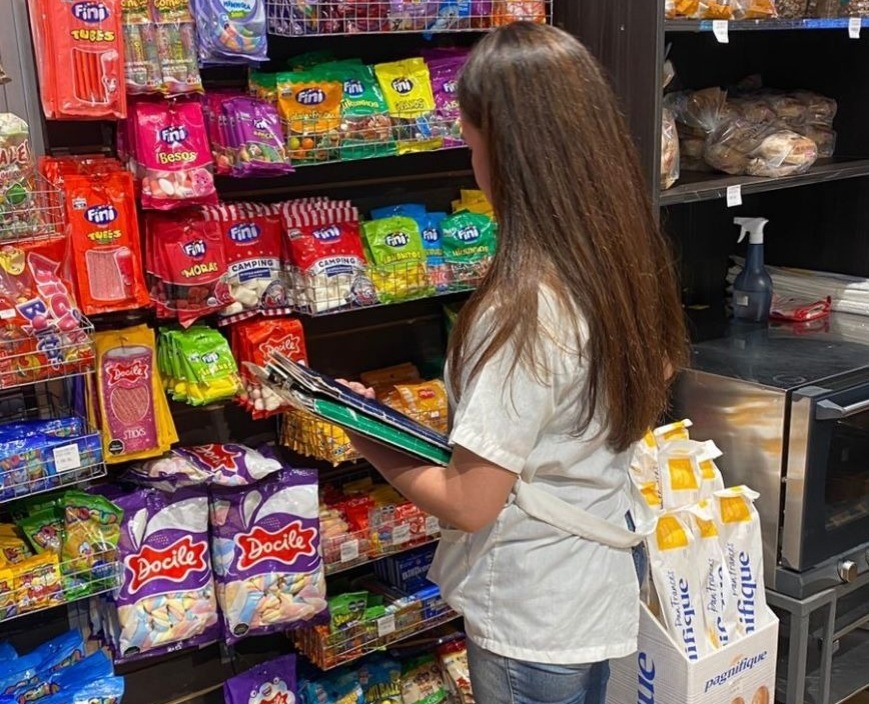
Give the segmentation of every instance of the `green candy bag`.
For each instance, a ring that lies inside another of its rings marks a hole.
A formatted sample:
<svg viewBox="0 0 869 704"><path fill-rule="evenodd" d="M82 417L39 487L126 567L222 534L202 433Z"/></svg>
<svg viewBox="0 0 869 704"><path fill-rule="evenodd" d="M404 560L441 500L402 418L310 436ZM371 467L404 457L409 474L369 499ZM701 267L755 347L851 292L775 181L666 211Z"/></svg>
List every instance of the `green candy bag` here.
<svg viewBox="0 0 869 704"><path fill-rule="evenodd" d="M64 531L64 522L63 515L57 506L50 506L33 513L21 519L18 524L35 553L49 552L60 555L62 547Z"/></svg>
<svg viewBox="0 0 869 704"><path fill-rule="evenodd" d="M451 290L459 290L477 287L482 281L489 267L497 249L497 224L486 215L467 211L463 211L446 218L442 223L442 243L444 259L448 272Z"/></svg>
<svg viewBox="0 0 869 704"><path fill-rule="evenodd" d="M341 135L340 157L343 161L392 155L396 153L396 144L393 137L392 122L386 102L372 68L357 61L327 63L319 68L343 85L343 95L341 107Z"/></svg>
<svg viewBox="0 0 869 704"><path fill-rule="evenodd" d="M434 295L435 291L429 280L426 265L426 253L418 223L410 217L395 216L363 223L363 232L366 250L369 255L371 278L381 303L391 303Z"/></svg>
<svg viewBox="0 0 869 704"><path fill-rule="evenodd" d="M61 569L64 592L68 599L79 598L112 588L115 584L117 565L117 550L123 511L104 497L79 491L70 491L63 495L64 532L61 550Z"/></svg>

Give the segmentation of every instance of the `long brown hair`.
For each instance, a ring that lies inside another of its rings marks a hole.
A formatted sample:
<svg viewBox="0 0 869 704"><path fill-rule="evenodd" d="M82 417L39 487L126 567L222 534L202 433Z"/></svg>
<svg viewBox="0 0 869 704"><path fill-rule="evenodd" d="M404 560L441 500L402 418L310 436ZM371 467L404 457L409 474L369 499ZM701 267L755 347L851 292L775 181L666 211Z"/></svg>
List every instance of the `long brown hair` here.
<svg viewBox="0 0 869 704"><path fill-rule="evenodd" d="M469 381L507 344L515 351L512 369L521 364L540 370L536 341L544 334L536 315L541 282L547 282L565 311L579 311L587 329L576 320L564 320L584 357L588 375L576 428L578 435L600 420L610 448L623 452L657 421L667 406L671 371L683 365L687 358L686 330L668 243L658 230L634 147L614 95L594 58L574 37L556 28L528 23L514 23L488 34L474 49L459 79L458 96L464 120L481 131L488 152L493 206L499 223L499 248L484 282L459 315L450 343L449 360L452 379ZM472 330L484 311L493 311L486 341L478 349L468 349ZM461 382L453 386L461 396Z"/></svg>

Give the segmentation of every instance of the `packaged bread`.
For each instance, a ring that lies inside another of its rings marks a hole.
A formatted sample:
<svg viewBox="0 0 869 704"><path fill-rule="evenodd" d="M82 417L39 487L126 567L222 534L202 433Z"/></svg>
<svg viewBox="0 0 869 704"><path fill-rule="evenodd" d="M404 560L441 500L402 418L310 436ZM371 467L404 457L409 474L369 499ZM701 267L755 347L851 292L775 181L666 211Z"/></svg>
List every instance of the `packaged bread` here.
<svg viewBox="0 0 869 704"><path fill-rule="evenodd" d="M807 16L808 8L808 0L777 0L776 7L780 19L797 19Z"/></svg>
<svg viewBox="0 0 869 704"><path fill-rule="evenodd" d="M771 124L753 124L741 118L722 123L708 138L704 155L706 162L717 169L733 175L744 174L767 177L777 177L803 173L809 169L818 158L818 148L812 140L788 129Z"/></svg>
<svg viewBox="0 0 869 704"><path fill-rule="evenodd" d="M818 152L818 158L829 158L834 155L837 139L837 133L829 127L811 124L807 124L794 128L794 131L801 135L810 139L816 144Z"/></svg>
<svg viewBox="0 0 869 704"><path fill-rule="evenodd" d="M777 4L777 0L735 0L735 6L733 10L734 19L740 20L744 19L748 20L755 19L770 19L778 17Z"/></svg>
<svg viewBox="0 0 869 704"><path fill-rule="evenodd" d="M661 172L661 189L671 188L680 176L680 167L679 136L677 131L675 118L672 112L665 108L663 112L662 137Z"/></svg>

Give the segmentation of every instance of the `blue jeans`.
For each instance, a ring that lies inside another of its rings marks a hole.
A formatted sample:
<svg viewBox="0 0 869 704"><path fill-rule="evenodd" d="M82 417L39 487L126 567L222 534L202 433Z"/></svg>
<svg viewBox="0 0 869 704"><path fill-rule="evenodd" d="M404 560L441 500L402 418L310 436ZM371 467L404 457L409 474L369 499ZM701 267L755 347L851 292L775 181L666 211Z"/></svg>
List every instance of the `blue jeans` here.
<svg viewBox="0 0 869 704"><path fill-rule="evenodd" d="M471 682L476 704L606 704L606 688L609 677L609 661L583 665L559 665L525 662L496 655L479 647L469 640L467 644Z"/></svg>
<svg viewBox="0 0 869 704"><path fill-rule="evenodd" d="M527 662L500 656L483 649L476 645L469 639L467 644L471 682L476 704L605 704L607 685L610 673L609 662L573 665L561 665ZM639 544L632 552L638 579L642 583L645 577L647 557L644 544ZM627 522L630 529L635 530L632 518L628 513Z"/></svg>

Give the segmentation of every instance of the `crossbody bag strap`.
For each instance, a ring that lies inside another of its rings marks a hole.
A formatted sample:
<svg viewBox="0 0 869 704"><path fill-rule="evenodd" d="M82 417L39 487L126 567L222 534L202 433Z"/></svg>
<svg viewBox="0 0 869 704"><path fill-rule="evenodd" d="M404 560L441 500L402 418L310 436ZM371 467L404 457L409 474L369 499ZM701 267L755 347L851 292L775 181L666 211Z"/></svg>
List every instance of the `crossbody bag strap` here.
<svg viewBox="0 0 869 704"><path fill-rule="evenodd" d="M645 521L638 525L637 533L593 515L587 511L572 505L554 495L520 479L515 483L513 503L527 515L570 534L618 549L626 549L636 546L651 532Z"/></svg>

